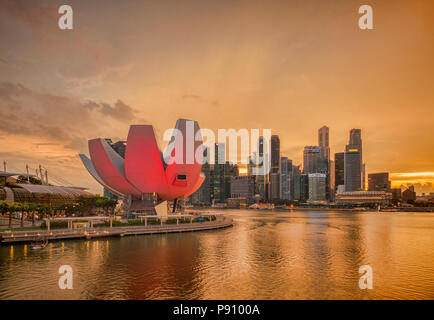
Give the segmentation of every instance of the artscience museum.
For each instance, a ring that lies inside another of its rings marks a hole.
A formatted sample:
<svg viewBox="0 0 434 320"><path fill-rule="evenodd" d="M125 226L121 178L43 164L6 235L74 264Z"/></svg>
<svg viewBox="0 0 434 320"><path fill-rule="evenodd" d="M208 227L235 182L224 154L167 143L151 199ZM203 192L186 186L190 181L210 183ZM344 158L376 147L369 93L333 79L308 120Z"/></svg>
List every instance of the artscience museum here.
<svg viewBox="0 0 434 320"><path fill-rule="evenodd" d="M130 212L144 212L156 214L167 214L167 201L174 200L174 211L177 200L189 196L199 188L204 180L204 176L201 174L202 164L201 152L198 148L202 148L202 139L198 123L192 120L178 119L164 154L160 151L152 125L132 125L129 130L124 158L115 151L104 138L93 139L88 141L89 153L90 157L83 154L79 155L84 165L88 171L102 186L121 198L125 209Z"/></svg>

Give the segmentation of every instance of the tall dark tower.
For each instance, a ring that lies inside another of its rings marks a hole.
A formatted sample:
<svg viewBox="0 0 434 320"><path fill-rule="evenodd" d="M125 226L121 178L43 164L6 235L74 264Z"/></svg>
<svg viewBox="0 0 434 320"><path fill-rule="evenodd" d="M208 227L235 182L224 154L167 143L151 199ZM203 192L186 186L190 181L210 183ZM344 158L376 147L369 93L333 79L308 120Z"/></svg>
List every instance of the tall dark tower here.
<svg viewBox="0 0 434 320"><path fill-rule="evenodd" d="M345 191L358 191L364 189L363 174L362 149L361 129L351 129L350 134L349 143L346 147L344 158L344 177Z"/></svg>
<svg viewBox="0 0 434 320"><path fill-rule="evenodd" d="M318 144L320 148L321 146L321 156L326 159L328 163L330 160L330 156L329 137L329 128L326 126L322 126L318 131Z"/></svg>
<svg viewBox="0 0 434 320"><path fill-rule="evenodd" d="M276 200L280 198L280 140L278 135L271 135L271 169L269 177L268 195L269 194L268 200Z"/></svg>
<svg viewBox="0 0 434 320"><path fill-rule="evenodd" d="M345 184L344 179L344 153L342 152L340 153L335 153L335 191L336 191L338 186L340 185L344 185Z"/></svg>
<svg viewBox="0 0 434 320"><path fill-rule="evenodd" d="M280 169L280 140L278 135L272 135L271 138L271 172L269 173L279 173Z"/></svg>

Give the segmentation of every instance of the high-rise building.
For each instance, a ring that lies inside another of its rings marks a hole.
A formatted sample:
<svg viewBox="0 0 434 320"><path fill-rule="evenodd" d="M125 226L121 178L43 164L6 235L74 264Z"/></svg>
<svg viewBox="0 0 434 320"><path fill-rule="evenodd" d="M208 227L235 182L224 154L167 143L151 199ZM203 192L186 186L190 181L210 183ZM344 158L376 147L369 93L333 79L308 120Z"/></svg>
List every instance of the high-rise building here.
<svg viewBox="0 0 434 320"><path fill-rule="evenodd" d="M268 193L269 173L271 172L270 163L270 148L266 140L261 136L258 141L258 151L252 155L251 159L250 172L254 166L257 169L262 168L259 173L255 175L255 193L258 194L263 201L267 201L268 197Z"/></svg>
<svg viewBox="0 0 434 320"><path fill-rule="evenodd" d="M292 170L292 160L291 160L286 157L281 157L280 166L281 164L280 171L280 199L288 200L292 200L291 195Z"/></svg>
<svg viewBox="0 0 434 320"><path fill-rule="evenodd" d="M306 146L304 147L303 158L303 173L306 174L312 173L316 173L318 169L318 166L322 158L321 153L321 148L318 146Z"/></svg>
<svg viewBox="0 0 434 320"><path fill-rule="evenodd" d="M231 197L231 178L234 177L239 176L239 173L238 166L228 161L225 163L224 170L224 199L225 201L229 198Z"/></svg>
<svg viewBox="0 0 434 320"><path fill-rule="evenodd" d="M311 201L326 201L327 199L327 175L322 173L314 173L308 175L308 190L309 196L308 200Z"/></svg>
<svg viewBox="0 0 434 320"><path fill-rule="evenodd" d="M254 203L255 191L255 176L235 176L231 177L230 190L231 198L245 198L248 205Z"/></svg>
<svg viewBox="0 0 434 320"><path fill-rule="evenodd" d="M368 174L368 191L383 191L390 192L391 185L390 182L389 177L389 173L385 172L381 173L376 173Z"/></svg>
<svg viewBox="0 0 434 320"><path fill-rule="evenodd" d="M344 173L345 191L355 191L364 190L363 171L362 150L362 146L361 129L351 129L349 139L349 143L346 147L344 158Z"/></svg>
<svg viewBox="0 0 434 320"><path fill-rule="evenodd" d="M226 198L225 185L225 164L226 166L225 157L225 143L216 143L214 147L215 147L214 162L215 162L212 168L212 182L210 188L212 188L211 193L211 201L218 203L224 203Z"/></svg>
<svg viewBox="0 0 434 320"><path fill-rule="evenodd" d="M279 172L275 173L274 172L270 174L269 189L269 200L272 201L280 199L280 174Z"/></svg>
<svg viewBox="0 0 434 320"><path fill-rule="evenodd" d="M301 174L299 175L294 176L294 200L303 203L307 201L309 197L308 174Z"/></svg>
<svg viewBox="0 0 434 320"><path fill-rule="evenodd" d="M330 160L330 156L329 137L329 128L326 126L322 126L318 131L318 144L320 148L321 146L321 156L329 161Z"/></svg>
<svg viewBox="0 0 434 320"><path fill-rule="evenodd" d="M192 196L192 203L195 204L202 205L200 204L207 205L211 205L211 191L210 184L211 186L210 152L209 147L205 147L204 153L203 155L204 161L202 165L202 172L205 176L205 179L201 186Z"/></svg>
<svg viewBox="0 0 434 320"><path fill-rule="evenodd" d="M292 174L290 184L290 186L291 200L295 200L294 179L294 177L299 176L300 176L302 171L301 170L301 165L293 165L292 168Z"/></svg>
<svg viewBox="0 0 434 320"><path fill-rule="evenodd" d="M347 146L344 156L344 183L346 192L354 191L358 191L362 190L362 175L361 160L360 162L361 157L361 153L359 149L353 148Z"/></svg>
<svg viewBox="0 0 434 320"><path fill-rule="evenodd" d="M338 186L340 185L344 185L345 184L344 175L344 157L345 153L343 152L339 153L335 153L335 159L334 163L335 171L335 184L334 182L335 187L335 191L336 191Z"/></svg>
<svg viewBox="0 0 434 320"><path fill-rule="evenodd" d="M330 160L329 163L329 171L328 178L329 176L328 187L328 199L331 201L333 201L335 192L334 193L335 187L335 162L332 160Z"/></svg>
<svg viewBox="0 0 434 320"><path fill-rule="evenodd" d="M271 138L271 173L278 173L280 169L280 140L278 135L272 135Z"/></svg>
<svg viewBox="0 0 434 320"><path fill-rule="evenodd" d="M268 200L276 200L280 198L280 138L276 135L272 135L270 143L271 145L271 168L269 176L268 191Z"/></svg>

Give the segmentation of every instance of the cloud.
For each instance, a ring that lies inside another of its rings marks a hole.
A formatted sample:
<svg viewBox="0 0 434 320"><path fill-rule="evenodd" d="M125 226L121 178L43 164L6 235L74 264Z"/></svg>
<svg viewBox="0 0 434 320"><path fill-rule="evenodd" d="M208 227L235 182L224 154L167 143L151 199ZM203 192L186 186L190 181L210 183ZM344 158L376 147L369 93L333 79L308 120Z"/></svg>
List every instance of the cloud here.
<svg viewBox="0 0 434 320"><path fill-rule="evenodd" d="M119 99L113 105L105 102L98 103L93 101L83 102L77 99L63 96L58 96L34 91L21 85L3 81L0 85L0 127L0 133L10 136L30 136L34 138L49 139L49 142L40 142L39 145L48 144L60 144L67 148L82 151L86 148L87 139L102 135L104 136L114 134L121 136L125 135L128 124L136 119L134 109ZM114 123L117 129L125 128L125 132L110 129Z"/></svg>

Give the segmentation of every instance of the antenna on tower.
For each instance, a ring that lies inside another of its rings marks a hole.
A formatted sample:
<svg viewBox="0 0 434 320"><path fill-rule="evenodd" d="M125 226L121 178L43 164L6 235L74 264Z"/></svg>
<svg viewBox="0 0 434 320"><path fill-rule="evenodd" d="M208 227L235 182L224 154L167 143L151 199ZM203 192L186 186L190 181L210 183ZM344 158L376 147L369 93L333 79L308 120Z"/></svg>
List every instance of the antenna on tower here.
<svg viewBox="0 0 434 320"><path fill-rule="evenodd" d="M28 183L30 183L30 182L29 167L27 163L26 165L27 179Z"/></svg>

